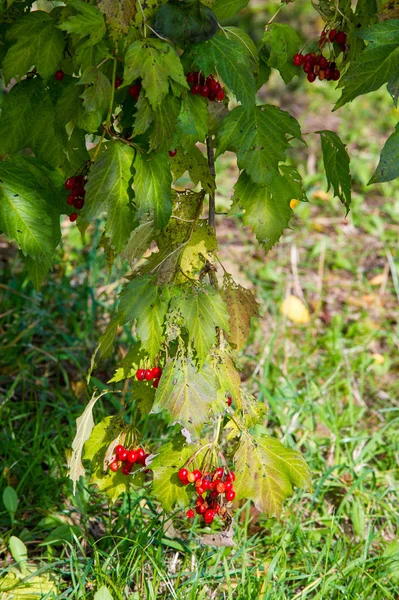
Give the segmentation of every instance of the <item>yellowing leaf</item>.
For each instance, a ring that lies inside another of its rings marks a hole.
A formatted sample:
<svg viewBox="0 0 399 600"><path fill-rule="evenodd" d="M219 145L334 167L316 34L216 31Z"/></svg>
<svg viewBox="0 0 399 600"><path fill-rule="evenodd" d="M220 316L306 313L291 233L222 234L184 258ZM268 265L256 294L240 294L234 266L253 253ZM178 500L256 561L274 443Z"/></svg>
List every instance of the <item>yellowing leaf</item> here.
<svg viewBox="0 0 399 600"><path fill-rule="evenodd" d="M208 225L207 221L201 221L199 225L193 233L189 242L183 250L180 256L180 266L184 274L188 275L191 278L198 279L200 269L204 266L206 261L213 261L213 257L212 253L217 249L217 243L215 234L212 228Z"/></svg>
<svg viewBox="0 0 399 600"><path fill-rule="evenodd" d="M293 322L296 324L307 324L310 320L310 316L309 312L307 308L300 299L295 296L289 295L283 302L281 308L282 313L286 316Z"/></svg>
<svg viewBox="0 0 399 600"><path fill-rule="evenodd" d="M229 315L230 332L228 338L230 344L239 350L245 345L250 331L251 321L252 317L258 316L258 305L251 291L235 283L231 277L225 276L221 291L221 295L226 304Z"/></svg>
<svg viewBox="0 0 399 600"><path fill-rule="evenodd" d="M373 286L378 286L382 284L385 281L386 277L384 273L380 273L376 275L369 280L369 284Z"/></svg>

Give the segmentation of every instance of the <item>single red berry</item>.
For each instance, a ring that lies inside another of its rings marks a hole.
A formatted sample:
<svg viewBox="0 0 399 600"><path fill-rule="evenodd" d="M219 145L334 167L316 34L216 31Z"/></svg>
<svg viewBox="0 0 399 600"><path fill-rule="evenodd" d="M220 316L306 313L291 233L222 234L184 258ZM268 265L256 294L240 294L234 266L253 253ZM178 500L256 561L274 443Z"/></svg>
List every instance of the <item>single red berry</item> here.
<svg viewBox="0 0 399 600"><path fill-rule="evenodd" d="M202 475L201 471L197 469L193 471L193 474L195 478L195 481L199 480L200 478L201 480Z"/></svg>
<svg viewBox="0 0 399 600"><path fill-rule="evenodd" d="M202 478L200 478L196 480L195 483L195 487L197 488L202 486L202 480L203 482Z"/></svg>
<svg viewBox="0 0 399 600"><path fill-rule="evenodd" d="M67 198L67 204L71 206L74 204L75 198L73 194L69 194Z"/></svg>
<svg viewBox="0 0 399 600"><path fill-rule="evenodd" d="M79 215L75 212L73 212L69 217L70 222L75 222L77 220L78 216Z"/></svg>
<svg viewBox="0 0 399 600"><path fill-rule="evenodd" d="M155 380L154 378L153 384L152 384L155 389L157 389L159 385L160 380L161 379L157 378Z"/></svg>
<svg viewBox="0 0 399 600"><path fill-rule="evenodd" d="M125 475L129 475L132 467L131 463L127 462L126 462L122 468L122 474Z"/></svg>
<svg viewBox="0 0 399 600"><path fill-rule="evenodd" d="M311 63L307 61L308 62L305 62L303 67L303 71L308 74L309 73L313 72L313 67L315 66Z"/></svg>
<svg viewBox="0 0 399 600"><path fill-rule="evenodd" d="M147 369L145 370L145 374L144 376L147 381L149 381L153 379L152 371L151 369Z"/></svg>
<svg viewBox="0 0 399 600"><path fill-rule="evenodd" d="M216 80L212 78L209 84L210 91L216 94L221 88L220 84Z"/></svg>
<svg viewBox="0 0 399 600"><path fill-rule="evenodd" d="M197 487L196 488L196 492L200 495L204 494L206 490L201 486Z"/></svg>
<svg viewBox="0 0 399 600"><path fill-rule="evenodd" d="M227 402L226 400L228 406L230 407L233 401L231 396L228 396L227 398Z"/></svg>
<svg viewBox="0 0 399 600"><path fill-rule="evenodd" d="M327 59L323 56L320 56L319 63L318 63L321 69L325 69L327 67L328 63Z"/></svg>
<svg viewBox="0 0 399 600"><path fill-rule="evenodd" d="M332 76L332 74L331 69L327 67L325 70L325 79L330 80Z"/></svg>
<svg viewBox="0 0 399 600"><path fill-rule="evenodd" d="M186 516L190 519L194 518L195 514L195 513L193 509L189 509L188 511L187 509Z"/></svg>
<svg viewBox="0 0 399 600"><path fill-rule="evenodd" d="M145 453L144 449L140 448L139 447L136 451L137 458L136 461L138 461L142 459L145 455Z"/></svg>
<svg viewBox="0 0 399 600"><path fill-rule="evenodd" d="M196 79L196 74L193 72L189 72L186 78L188 83L191 84L195 83Z"/></svg>
<svg viewBox="0 0 399 600"><path fill-rule="evenodd" d="M119 444L115 447L114 451L117 457L118 456L119 458L119 454L125 450L124 446Z"/></svg>
<svg viewBox="0 0 399 600"><path fill-rule="evenodd" d="M207 506L204 502L204 504L199 504L196 508L197 515L198 514L204 514L207 510Z"/></svg>
<svg viewBox="0 0 399 600"><path fill-rule="evenodd" d="M219 494L218 493L216 490L214 490L210 493L210 497L214 499L215 498L217 498Z"/></svg>
<svg viewBox="0 0 399 600"><path fill-rule="evenodd" d="M304 59L305 60L303 55L299 53L298 53L294 55L293 60L293 64L296 66L300 66L304 63Z"/></svg>
<svg viewBox="0 0 399 600"><path fill-rule="evenodd" d="M116 77L115 82L115 89L117 89L122 85L123 81L123 79L119 77Z"/></svg>
<svg viewBox="0 0 399 600"><path fill-rule="evenodd" d="M204 504L205 501L203 497L202 496L198 496L196 499L196 506L198 506Z"/></svg>
<svg viewBox="0 0 399 600"><path fill-rule="evenodd" d="M141 85L137 84L133 84L135 85L130 86L128 91L130 96L137 100L139 96L141 89Z"/></svg>
<svg viewBox="0 0 399 600"><path fill-rule="evenodd" d="M169 156L172 157L176 156L177 153L177 149L175 147L175 149L168 152Z"/></svg>
<svg viewBox="0 0 399 600"><path fill-rule="evenodd" d="M335 42L340 45L345 45L347 40L347 36L346 32L342 32L342 31L337 33L335 38Z"/></svg>
<svg viewBox="0 0 399 600"><path fill-rule="evenodd" d="M83 208L84 204L84 199L82 198L75 198L74 203L74 207L79 210Z"/></svg>
<svg viewBox="0 0 399 600"><path fill-rule="evenodd" d="M341 75L339 70L337 69L335 69L332 74L332 80L336 81L340 79L340 75Z"/></svg>
<svg viewBox="0 0 399 600"><path fill-rule="evenodd" d="M335 40L337 33L336 29L332 29L329 33L329 38L330 42L333 42Z"/></svg>
<svg viewBox="0 0 399 600"><path fill-rule="evenodd" d="M208 97L210 90L209 88L206 84L200 87L200 95L203 97Z"/></svg>
<svg viewBox="0 0 399 600"><path fill-rule="evenodd" d="M119 463L116 461L114 461L110 463L109 467L111 471L116 472L119 468Z"/></svg>
<svg viewBox="0 0 399 600"><path fill-rule="evenodd" d="M229 491L231 490L233 486L233 482L225 480L227 481L224 483L225 487L225 492Z"/></svg>
<svg viewBox="0 0 399 600"><path fill-rule="evenodd" d="M314 82L316 79L316 75L313 73L308 73L307 78L310 83Z"/></svg>
<svg viewBox="0 0 399 600"><path fill-rule="evenodd" d="M160 378L162 374L162 368L158 367L154 367L153 366L152 371L153 378Z"/></svg>
<svg viewBox="0 0 399 600"><path fill-rule="evenodd" d="M118 457L122 462L125 462L127 460L128 452L124 449L123 451L119 452Z"/></svg>
<svg viewBox="0 0 399 600"><path fill-rule="evenodd" d="M69 191L73 190L76 186L75 181L75 177L69 177L65 182L65 189Z"/></svg>
<svg viewBox="0 0 399 600"><path fill-rule="evenodd" d="M63 70L57 70L54 75L56 80L58 81L62 81L64 79L65 73L64 74Z"/></svg>
<svg viewBox="0 0 399 600"><path fill-rule="evenodd" d="M215 474L218 479L220 479L222 476L223 478L224 470L222 467L219 467L215 470Z"/></svg>
<svg viewBox="0 0 399 600"><path fill-rule="evenodd" d="M209 490L211 485L211 483L210 481L206 479L202 479L202 486L204 490Z"/></svg>
<svg viewBox="0 0 399 600"><path fill-rule="evenodd" d="M235 473L232 471L231 471L227 474L226 479L226 481L230 481L234 482L236 478Z"/></svg>
<svg viewBox="0 0 399 600"><path fill-rule="evenodd" d="M216 485L216 481L211 481L210 484L210 488L208 489L212 490L215 489Z"/></svg>
<svg viewBox="0 0 399 600"><path fill-rule="evenodd" d="M225 483L221 481L218 481L216 485L216 491L219 493L217 494L221 494L225 492Z"/></svg>
<svg viewBox="0 0 399 600"><path fill-rule="evenodd" d="M145 378L145 370L143 369L138 369L136 373L136 377L139 381L143 381Z"/></svg>
<svg viewBox="0 0 399 600"><path fill-rule="evenodd" d="M216 100L219 102L223 101L223 100L225 97L225 93L223 89L219 89L216 94Z"/></svg>
<svg viewBox="0 0 399 600"><path fill-rule="evenodd" d="M210 509L209 509L205 511L204 516L204 520L206 524L211 524L214 519L215 515L215 514L214 510Z"/></svg>
<svg viewBox="0 0 399 600"><path fill-rule="evenodd" d="M133 464L137 461L137 453L133 450L129 451L128 450L127 459L128 461Z"/></svg>
<svg viewBox="0 0 399 600"><path fill-rule="evenodd" d="M187 483L188 470L185 468L181 468L178 473L178 476L181 482Z"/></svg>
<svg viewBox="0 0 399 600"><path fill-rule="evenodd" d="M138 459L135 461L143 466L147 465L146 464L146 460L149 455L148 453L144 453L144 455L140 457L136 458Z"/></svg>
<svg viewBox="0 0 399 600"><path fill-rule="evenodd" d="M197 83L192 86L191 91L192 94L196 95L200 93L201 86Z"/></svg>
<svg viewBox="0 0 399 600"><path fill-rule="evenodd" d="M187 478L188 482L193 483L196 481L196 478L193 472L189 472L191 473L188 473Z"/></svg>
<svg viewBox="0 0 399 600"><path fill-rule="evenodd" d="M233 501L236 495L235 491L231 490L230 490L226 492L225 496L227 501Z"/></svg>

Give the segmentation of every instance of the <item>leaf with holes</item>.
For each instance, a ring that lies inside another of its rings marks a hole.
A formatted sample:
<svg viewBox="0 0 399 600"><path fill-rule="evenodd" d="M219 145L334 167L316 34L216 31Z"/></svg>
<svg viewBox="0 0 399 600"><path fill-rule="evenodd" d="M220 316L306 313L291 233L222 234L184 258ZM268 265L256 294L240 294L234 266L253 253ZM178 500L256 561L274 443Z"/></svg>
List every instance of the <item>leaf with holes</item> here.
<svg viewBox="0 0 399 600"><path fill-rule="evenodd" d="M258 309L259 307L252 292L238 284L229 276L225 275L223 282L223 286L221 290L221 295L224 300L228 310L230 331L227 337L230 342L238 351L244 346L250 333L251 321L253 317L259 316Z"/></svg>

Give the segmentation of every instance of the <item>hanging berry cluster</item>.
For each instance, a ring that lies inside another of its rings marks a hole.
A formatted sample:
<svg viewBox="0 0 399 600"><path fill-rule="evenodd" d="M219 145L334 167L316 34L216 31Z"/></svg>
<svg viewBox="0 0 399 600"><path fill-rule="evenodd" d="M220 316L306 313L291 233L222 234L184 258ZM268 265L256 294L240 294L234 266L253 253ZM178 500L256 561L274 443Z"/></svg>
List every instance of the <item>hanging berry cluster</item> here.
<svg viewBox="0 0 399 600"><path fill-rule="evenodd" d="M295 54L293 58L293 64L298 67L302 66L304 71L307 75L307 78L310 83L314 82L318 77L319 80L338 81L341 75L340 70L337 68L335 60L336 54L335 50L337 45L344 53L346 49L347 33L331 29L328 33L325 29L321 34L318 44L321 49L330 41L333 45L333 50L331 53L333 60L329 59L322 54L322 52L318 53L314 52L305 54L299 53Z"/></svg>
<svg viewBox="0 0 399 600"><path fill-rule="evenodd" d="M193 518L195 514L202 515L203 519L206 524L211 524L217 514L224 520L229 517L224 502L230 502L234 500L236 494L233 488L233 483L235 479L235 475L232 471L226 472L224 468L219 467L212 473L207 472L203 473L199 469L190 472L185 468L180 469L178 473L178 478L183 485L188 485L193 484L197 495L195 503L195 512L192 508L186 511L187 518ZM202 495L206 494L205 499Z"/></svg>
<svg viewBox="0 0 399 600"><path fill-rule="evenodd" d="M160 378L162 374L162 368L158 367L154 367L150 369L138 369L136 373L136 378L140 381L152 381L153 379L153 384L152 384L154 388L158 388Z"/></svg>
<svg viewBox="0 0 399 600"><path fill-rule="evenodd" d="M220 102L225 98L225 93L221 86L219 82L216 81L212 75L206 78L202 74L198 72L189 72L186 78L188 83L191 87L191 93L195 95L201 95L202 97L207 98L211 101L215 101Z"/></svg>
<svg viewBox="0 0 399 600"><path fill-rule="evenodd" d="M115 455L115 459L109 465L110 470L114 472L118 471L121 468L122 475L129 475L134 464L139 464L145 466L147 457L149 456L144 449L140 447L135 450L128 450L122 445L118 445L114 450Z"/></svg>
<svg viewBox="0 0 399 600"><path fill-rule="evenodd" d="M65 182L65 189L70 192L67 198L67 204L73 207L78 210L82 209L84 205L84 200L86 193L84 187L87 181L87 177L81 175L77 175L67 179ZM76 212L72 212L69 218L71 222L77 221L78 213Z"/></svg>

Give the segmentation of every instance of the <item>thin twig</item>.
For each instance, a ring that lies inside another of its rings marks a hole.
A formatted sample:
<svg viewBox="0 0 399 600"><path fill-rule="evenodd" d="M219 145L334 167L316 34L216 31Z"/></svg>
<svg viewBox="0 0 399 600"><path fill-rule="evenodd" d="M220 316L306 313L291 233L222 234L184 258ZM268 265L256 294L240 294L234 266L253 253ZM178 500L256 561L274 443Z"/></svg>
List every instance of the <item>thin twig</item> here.
<svg viewBox="0 0 399 600"><path fill-rule="evenodd" d="M208 163L210 171L214 179L216 175L215 169L215 165L214 150L212 144L212 137L208 135L206 139L207 151ZM208 221L211 228L215 229L215 192L211 191L209 194L209 214Z"/></svg>

